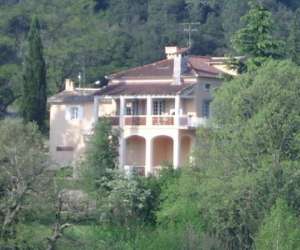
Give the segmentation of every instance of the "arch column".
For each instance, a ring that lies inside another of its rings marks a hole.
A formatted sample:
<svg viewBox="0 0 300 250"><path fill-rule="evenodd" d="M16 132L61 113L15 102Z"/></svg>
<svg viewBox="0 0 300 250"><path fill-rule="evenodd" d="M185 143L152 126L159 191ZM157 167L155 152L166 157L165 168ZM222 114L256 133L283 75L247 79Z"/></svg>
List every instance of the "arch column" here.
<svg viewBox="0 0 300 250"><path fill-rule="evenodd" d="M146 157L145 166L145 175L148 176L153 173L153 144L152 139L151 137L147 137L146 140L146 146L145 159Z"/></svg>
<svg viewBox="0 0 300 250"><path fill-rule="evenodd" d="M180 165L180 139L179 130L176 130L176 131L173 137L173 165L174 169L178 169Z"/></svg>
<svg viewBox="0 0 300 250"><path fill-rule="evenodd" d="M123 133L121 133L119 139L119 165L120 169L124 170L125 162L125 156L126 148L126 144Z"/></svg>
<svg viewBox="0 0 300 250"><path fill-rule="evenodd" d="M100 112L99 106L100 100L100 96L96 96L94 97L93 112L93 120L94 124L98 121L99 117L99 110Z"/></svg>

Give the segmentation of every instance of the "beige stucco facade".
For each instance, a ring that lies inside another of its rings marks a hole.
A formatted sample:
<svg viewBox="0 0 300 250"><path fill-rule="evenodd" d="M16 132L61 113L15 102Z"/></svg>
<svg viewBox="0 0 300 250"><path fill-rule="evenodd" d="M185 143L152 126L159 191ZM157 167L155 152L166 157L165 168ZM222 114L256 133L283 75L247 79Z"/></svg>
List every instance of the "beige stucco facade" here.
<svg viewBox="0 0 300 250"><path fill-rule="evenodd" d="M50 108L50 153L53 165L70 165L79 160L82 156L84 152L86 145L86 137L90 130L92 126L93 120L93 102L88 103L72 104L52 104ZM82 108L81 119L75 120L71 120L67 119L67 113L69 108L78 106Z"/></svg>
<svg viewBox="0 0 300 250"><path fill-rule="evenodd" d="M97 119L101 117L117 117L118 121L117 127L121 127L120 150L120 164L124 166L143 167L145 173L149 173L153 172L163 164L168 163L172 164L176 163L177 167L184 164L188 160L188 156L191 151L195 135L195 127L188 127L188 124L180 124L180 118L192 116L196 117L198 98L182 98L174 96L165 98L165 111L161 116L154 115L147 113L148 102L150 101L152 106L154 100L159 99L164 101L163 97L146 96L140 97L128 97L124 97L122 108L120 97L108 98L100 98L98 102L93 101L81 103L65 103L51 104L50 109L50 152L53 164L59 166L64 166L73 165L83 157L87 144L87 139L91 132L94 124ZM145 118L145 123L139 124L127 124L125 119L135 117L126 114L126 103L132 100L137 100L142 115L136 116ZM72 107L76 107L80 109L79 119L73 120L69 120L68 113ZM161 117L172 118L171 124L162 120L163 124L153 124L153 119ZM176 98L180 101L179 110L175 112L176 102ZM152 154L150 159L147 159L147 151L148 153L150 144ZM120 115L120 109L123 109L123 115ZM148 170L146 170L147 160L148 160ZM175 147L179 143L182 147ZM178 155L176 160L174 154ZM178 152L175 154L176 148Z"/></svg>
<svg viewBox="0 0 300 250"><path fill-rule="evenodd" d="M172 164L175 169L189 162L196 135L196 129L200 126L206 126L211 112L209 106L212 97L213 91L221 85L222 79L217 71L208 64L204 67L205 73L202 77L199 73L184 75L180 68L174 68L174 73L169 76L147 76L147 67L151 73L168 68L153 64L145 67L139 67L128 72L132 74L140 70L138 77L126 77L122 75L112 78L107 86L100 89L76 89L71 81L67 79L65 91L49 99L50 109L50 153L54 165L59 166L73 165L84 156L88 136L92 136L92 128L101 117L109 117L114 128L119 128L121 132L119 143L119 166L129 172L135 168L143 175L155 174L163 164ZM174 65L171 67L182 67L180 61L182 57L178 49L171 49L168 53L175 51L175 55L168 54L168 60L160 62L161 64ZM200 57L200 66L209 59ZM223 67L218 60L218 69ZM174 64L170 64L170 60L174 60Z"/></svg>

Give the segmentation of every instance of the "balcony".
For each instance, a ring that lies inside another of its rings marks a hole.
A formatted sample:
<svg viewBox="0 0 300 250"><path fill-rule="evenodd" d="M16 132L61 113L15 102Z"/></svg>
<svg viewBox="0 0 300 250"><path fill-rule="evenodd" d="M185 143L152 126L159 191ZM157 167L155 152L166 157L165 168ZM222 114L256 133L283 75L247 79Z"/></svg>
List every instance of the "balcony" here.
<svg viewBox="0 0 300 250"><path fill-rule="evenodd" d="M198 117L194 106L194 99L186 99L175 96L177 97L161 98L148 97L146 98L131 98L129 97L112 99L111 103L106 100L101 103L100 108L101 112L99 114L99 103L98 106L98 116L103 116L108 118L113 126L128 127L133 127L144 126L156 128L157 127L175 127L183 129L194 128L201 126L205 126L207 122L207 119L202 117Z"/></svg>
<svg viewBox="0 0 300 250"><path fill-rule="evenodd" d="M157 125L164 126L170 126L174 125L174 116L152 116L152 125L155 126L159 126Z"/></svg>
<svg viewBox="0 0 300 250"><path fill-rule="evenodd" d="M146 124L146 116L126 116L124 117L125 121L125 126L145 126Z"/></svg>
<svg viewBox="0 0 300 250"><path fill-rule="evenodd" d="M107 116L106 119L110 120L112 126L120 126L122 123L124 127L146 126L150 127L167 126L173 126L177 125L182 128L196 128L200 126L205 126L207 123L207 118L203 118L187 116L188 115L182 115L177 118L176 116L148 116L145 115L141 116ZM178 121L176 124L176 119L178 119Z"/></svg>

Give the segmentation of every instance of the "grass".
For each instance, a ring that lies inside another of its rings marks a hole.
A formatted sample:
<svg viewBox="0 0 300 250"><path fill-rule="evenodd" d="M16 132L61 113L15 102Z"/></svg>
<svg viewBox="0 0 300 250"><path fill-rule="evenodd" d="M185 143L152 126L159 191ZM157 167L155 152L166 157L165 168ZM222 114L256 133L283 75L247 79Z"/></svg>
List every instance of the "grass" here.
<svg viewBox="0 0 300 250"><path fill-rule="evenodd" d="M194 247L190 248L191 240L183 240L189 238L188 234L190 233L189 228L185 227L173 227L156 228L148 226L140 227L142 226L128 227L97 225L87 224L89 225L74 225L65 230L64 236L60 238L57 243L57 250L71 250L75 249L86 250L104 250L108 249L113 250L161 250L159 249L166 250L170 249L175 250L184 249L198 249ZM46 249L47 243L47 237L52 235L51 225L47 226L36 223L30 224L19 224L17 228L17 240L19 249Z"/></svg>

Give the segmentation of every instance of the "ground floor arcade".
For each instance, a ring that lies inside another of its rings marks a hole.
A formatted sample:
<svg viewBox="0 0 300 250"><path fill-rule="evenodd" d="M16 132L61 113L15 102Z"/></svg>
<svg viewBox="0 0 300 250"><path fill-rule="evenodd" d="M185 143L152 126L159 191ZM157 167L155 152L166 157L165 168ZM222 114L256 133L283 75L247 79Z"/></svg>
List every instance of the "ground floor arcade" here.
<svg viewBox="0 0 300 250"><path fill-rule="evenodd" d="M171 165L175 168L182 166L188 162L190 158L190 154L194 143L195 131L183 130L171 130L171 129L160 134L158 131L140 131L132 133L132 131L125 131L122 136L120 142L120 165L127 171L132 171L133 169L141 175L146 175L155 174L160 170L162 166Z"/></svg>

